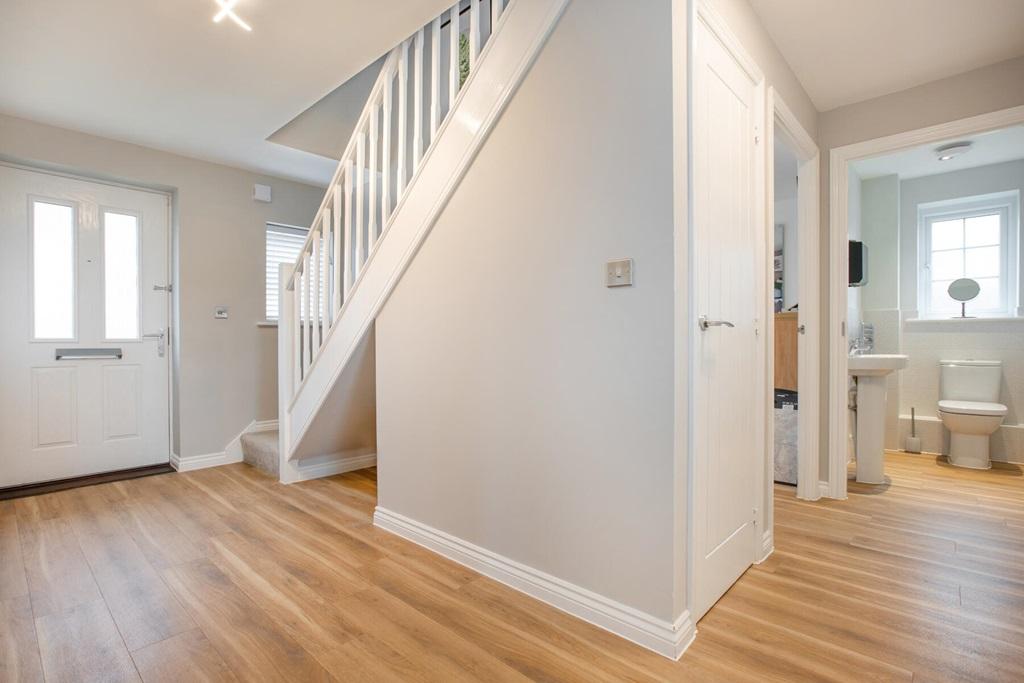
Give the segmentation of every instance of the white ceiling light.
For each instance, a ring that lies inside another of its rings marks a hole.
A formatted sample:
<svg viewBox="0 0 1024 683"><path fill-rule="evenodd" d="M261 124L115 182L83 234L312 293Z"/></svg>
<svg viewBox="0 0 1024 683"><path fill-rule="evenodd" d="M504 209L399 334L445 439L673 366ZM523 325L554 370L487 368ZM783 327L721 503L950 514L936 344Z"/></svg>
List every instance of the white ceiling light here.
<svg viewBox="0 0 1024 683"><path fill-rule="evenodd" d="M939 161L947 161L968 152L972 147L972 142L958 142L944 145L935 149L935 153Z"/></svg>
<svg viewBox="0 0 1024 683"><path fill-rule="evenodd" d="M214 0L222 8L213 18L214 23L220 23L225 17L229 18L233 21L240 27L249 33L253 29L234 12L234 7L238 4L239 0Z"/></svg>

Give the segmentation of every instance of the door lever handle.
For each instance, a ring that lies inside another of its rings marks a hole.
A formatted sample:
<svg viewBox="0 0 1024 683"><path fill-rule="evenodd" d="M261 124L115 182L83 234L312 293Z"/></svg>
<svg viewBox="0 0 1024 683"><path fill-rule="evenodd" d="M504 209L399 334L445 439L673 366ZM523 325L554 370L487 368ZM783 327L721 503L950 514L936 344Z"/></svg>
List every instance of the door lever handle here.
<svg viewBox="0 0 1024 683"><path fill-rule="evenodd" d="M158 344L157 349L159 357L164 357L166 349L166 330L162 328L156 333L150 333L141 335L143 339L158 339Z"/></svg>
<svg viewBox="0 0 1024 683"><path fill-rule="evenodd" d="M723 320L709 320L706 315L700 315L698 321L699 326L702 331L706 331L708 328L722 326L732 328L736 326L731 322Z"/></svg>

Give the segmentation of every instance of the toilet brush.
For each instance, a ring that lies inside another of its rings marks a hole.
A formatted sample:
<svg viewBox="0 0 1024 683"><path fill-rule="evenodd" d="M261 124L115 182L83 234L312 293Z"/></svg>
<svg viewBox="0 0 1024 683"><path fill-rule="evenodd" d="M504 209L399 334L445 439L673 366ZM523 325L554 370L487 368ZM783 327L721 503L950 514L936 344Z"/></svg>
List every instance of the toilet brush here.
<svg viewBox="0 0 1024 683"><path fill-rule="evenodd" d="M911 411L911 435L906 438L904 451L912 453L921 453L921 440L916 434L916 415L915 410L912 406Z"/></svg>

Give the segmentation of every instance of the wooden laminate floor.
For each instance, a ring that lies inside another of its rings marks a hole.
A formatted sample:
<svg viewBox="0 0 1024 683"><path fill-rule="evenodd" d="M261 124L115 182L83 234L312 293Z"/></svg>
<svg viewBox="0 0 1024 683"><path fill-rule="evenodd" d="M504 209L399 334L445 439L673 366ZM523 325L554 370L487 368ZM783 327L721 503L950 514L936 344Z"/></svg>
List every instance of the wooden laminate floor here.
<svg viewBox="0 0 1024 683"><path fill-rule="evenodd" d="M978 473L954 469L925 456L889 455L890 486L852 486L849 501L800 502L789 487L776 488L776 553L746 573L701 622L697 640L680 662L672 662L587 625L371 526L376 486L373 470L283 487L245 465L150 477L0 503L0 681L231 681L461 681L746 681L901 680L1024 681L1024 479L1016 466Z"/></svg>

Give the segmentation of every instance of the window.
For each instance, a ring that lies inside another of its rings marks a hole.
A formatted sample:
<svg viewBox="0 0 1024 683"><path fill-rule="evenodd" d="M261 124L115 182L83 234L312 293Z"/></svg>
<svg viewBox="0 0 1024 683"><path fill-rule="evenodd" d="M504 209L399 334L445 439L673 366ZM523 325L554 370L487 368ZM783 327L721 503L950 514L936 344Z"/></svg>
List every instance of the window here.
<svg viewBox="0 0 1024 683"><path fill-rule="evenodd" d="M960 304L949 296L947 290L952 281L961 278L971 278L978 282L980 289L978 297L967 304L968 315L979 317L1005 317L1015 315L1017 294L1016 277L1019 258L1017 252L1019 196L1016 191L919 205L918 209L921 249L921 278L918 295L921 318L946 318L960 315Z"/></svg>
<svg viewBox="0 0 1024 683"><path fill-rule="evenodd" d="M32 200L31 207L32 292L33 329L32 335L35 340L70 340L75 338L75 312L76 244L75 209L73 205L44 200Z"/></svg>
<svg viewBox="0 0 1024 683"><path fill-rule="evenodd" d="M293 264L297 259L308 233L306 229L270 223L266 224L266 273L265 294L266 308L265 313L267 321L274 321L279 319L279 306L278 291L279 265L283 263Z"/></svg>
<svg viewBox="0 0 1024 683"><path fill-rule="evenodd" d="M139 304L140 300L139 277L139 215L103 209L101 216L103 255L105 340L135 340L139 338Z"/></svg>

